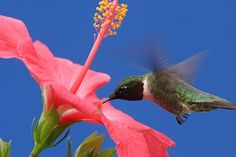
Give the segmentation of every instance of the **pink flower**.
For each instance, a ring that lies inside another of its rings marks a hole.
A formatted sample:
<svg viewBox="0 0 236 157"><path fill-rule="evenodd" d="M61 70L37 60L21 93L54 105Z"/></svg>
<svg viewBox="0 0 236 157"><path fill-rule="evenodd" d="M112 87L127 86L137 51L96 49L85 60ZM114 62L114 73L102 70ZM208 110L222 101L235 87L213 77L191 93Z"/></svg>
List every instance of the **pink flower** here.
<svg viewBox="0 0 236 157"><path fill-rule="evenodd" d="M164 135L136 121L124 113L114 108L108 103L102 105L101 100L97 98L95 91L107 83L110 79L109 75L89 70L87 72L77 91L73 93L71 90L74 85L74 83L83 68L81 65L72 63L71 61L66 59L55 57L45 45L38 41L33 43L24 24L20 21L9 17L0 16L0 57L5 58L16 58L22 61L26 66L32 76L40 86L43 92L46 110L47 110L53 105L59 116L59 120L60 124L67 124L78 121L85 121L104 125L107 129L110 135L117 145L117 152L120 157L155 157L153 156L166 157L168 156L166 149L174 146L174 142Z"/></svg>

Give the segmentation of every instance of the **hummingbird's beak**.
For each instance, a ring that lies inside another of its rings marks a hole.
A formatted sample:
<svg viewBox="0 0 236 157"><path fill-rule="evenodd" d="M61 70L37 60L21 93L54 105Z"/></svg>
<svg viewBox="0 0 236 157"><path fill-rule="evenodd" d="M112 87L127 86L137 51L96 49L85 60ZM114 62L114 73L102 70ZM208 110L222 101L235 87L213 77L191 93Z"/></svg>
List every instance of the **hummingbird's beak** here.
<svg viewBox="0 0 236 157"><path fill-rule="evenodd" d="M109 101L116 99L114 94L113 94L111 95L110 95L108 99L107 99L102 102L103 104Z"/></svg>
<svg viewBox="0 0 236 157"><path fill-rule="evenodd" d="M112 100L113 99L109 98L105 100L101 103L105 104L107 102Z"/></svg>

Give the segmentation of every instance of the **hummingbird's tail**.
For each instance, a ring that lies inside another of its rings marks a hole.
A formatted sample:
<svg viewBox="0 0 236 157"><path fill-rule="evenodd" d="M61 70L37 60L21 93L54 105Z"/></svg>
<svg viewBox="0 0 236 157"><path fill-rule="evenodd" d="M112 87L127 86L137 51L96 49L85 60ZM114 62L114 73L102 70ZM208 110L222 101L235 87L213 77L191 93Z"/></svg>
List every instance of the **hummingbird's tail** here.
<svg viewBox="0 0 236 157"><path fill-rule="evenodd" d="M191 106L191 110L199 112L201 112L213 110L218 108L232 110L236 110L236 105L233 104L233 103L226 101L212 101L210 102L203 102L193 103Z"/></svg>
<svg viewBox="0 0 236 157"><path fill-rule="evenodd" d="M234 105L234 104L230 102L220 101L214 101L209 104L212 106L218 108L227 109L232 110L236 110L236 105Z"/></svg>

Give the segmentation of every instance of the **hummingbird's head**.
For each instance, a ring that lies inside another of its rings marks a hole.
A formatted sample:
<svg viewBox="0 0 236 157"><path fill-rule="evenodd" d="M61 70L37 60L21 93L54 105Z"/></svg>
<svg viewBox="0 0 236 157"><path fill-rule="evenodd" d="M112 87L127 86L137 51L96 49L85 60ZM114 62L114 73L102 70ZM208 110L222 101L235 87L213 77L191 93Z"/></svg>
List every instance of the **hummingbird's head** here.
<svg viewBox="0 0 236 157"><path fill-rule="evenodd" d="M142 77L134 76L130 77L129 77L121 81L119 85L117 86L115 90L109 97L110 98L106 100L102 103L104 103L108 101L116 99L120 99L132 101L137 100L142 100L143 98L143 93L144 85L142 81Z"/></svg>

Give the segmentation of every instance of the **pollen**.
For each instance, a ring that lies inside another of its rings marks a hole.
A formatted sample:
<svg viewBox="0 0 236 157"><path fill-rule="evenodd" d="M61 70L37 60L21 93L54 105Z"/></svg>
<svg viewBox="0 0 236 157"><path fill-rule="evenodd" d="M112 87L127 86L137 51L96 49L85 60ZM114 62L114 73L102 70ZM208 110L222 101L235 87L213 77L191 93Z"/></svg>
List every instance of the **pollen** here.
<svg viewBox="0 0 236 157"><path fill-rule="evenodd" d="M125 17L128 10L127 8L127 4L123 4L115 5L112 3L112 0L101 0L101 2L99 2L99 6L96 8L97 12L97 13L94 14L94 23L93 25L97 33L99 33L104 26L107 25L108 25L108 29L106 35L107 36L112 36L117 34L116 30L121 27L122 22Z"/></svg>

